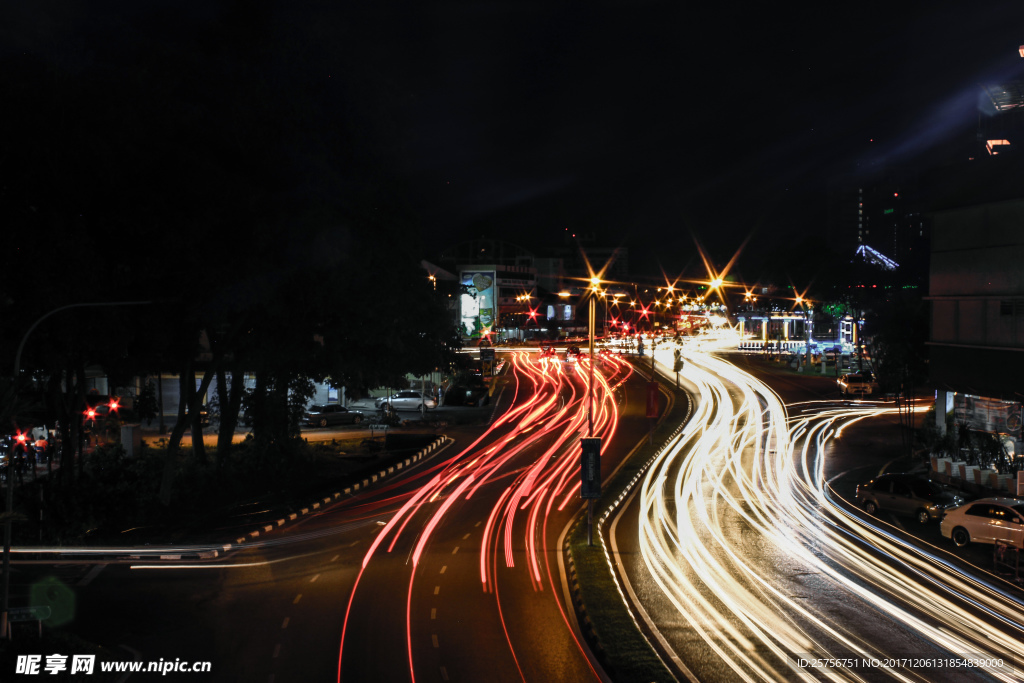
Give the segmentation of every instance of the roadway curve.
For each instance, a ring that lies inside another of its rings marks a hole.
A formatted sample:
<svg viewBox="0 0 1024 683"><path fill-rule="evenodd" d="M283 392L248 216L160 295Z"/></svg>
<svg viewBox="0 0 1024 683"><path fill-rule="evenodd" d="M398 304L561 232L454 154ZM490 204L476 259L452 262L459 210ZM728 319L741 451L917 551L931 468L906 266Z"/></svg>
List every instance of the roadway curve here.
<svg viewBox="0 0 1024 683"><path fill-rule="evenodd" d="M1017 594L1002 585L961 572L947 552L916 544L851 510L831 492L823 474L830 439L857 422L896 410L868 402L837 406L829 402L802 404L800 416L792 418L774 390L721 358L706 353L688 353L684 375L687 389L695 396L693 415L683 431L658 457L608 529L608 539L619 574L652 641L681 678L700 681L771 680L1021 680L1024 660L1022 605ZM964 667L964 656L1001 661L1003 666Z"/></svg>

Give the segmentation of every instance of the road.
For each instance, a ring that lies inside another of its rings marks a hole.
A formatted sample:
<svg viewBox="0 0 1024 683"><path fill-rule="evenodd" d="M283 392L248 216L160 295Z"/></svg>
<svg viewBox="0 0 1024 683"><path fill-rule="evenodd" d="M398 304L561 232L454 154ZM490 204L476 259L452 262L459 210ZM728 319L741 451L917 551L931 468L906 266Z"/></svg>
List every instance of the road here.
<svg viewBox="0 0 1024 683"><path fill-rule="evenodd" d="M160 680L290 681L603 680L604 676L580 638L566 595L560 539L579 509L579 437L587 432L587 360L572 364L524 352L514 352L495 421L473 435L464 430L444 449L377 484L212 559L192 556L213 546L148 549L164 558L129 559L131 551L105 550L102 563L85 559L57 565L18 567L16 593L52 574L72 590L75 602L72 631L126 659L140 661L210 661L211 674L170 675ZM617 358L603 360L594 382L594 432L606 441L602 472L607 478L627 451L646 434L645 383Z"/></svg>
<svg viewBox="0 0 1024 683"><path fill-rule="evenodd" d="M693 416L675 443L654 464L606 530L621 581L635 597L634 608L653 641L681 679L705 681L780 680L1020 680L1022 657L1021 595L1003 582L976 578L944 550L896 532L848 506L829 485L830 446L841 433L896 410L891 405L810 397L785 404L772 388L723 359L695 351L688 354L683 384L695 398ZM965 655L984 659L984 667L963 667Z"/></svg>

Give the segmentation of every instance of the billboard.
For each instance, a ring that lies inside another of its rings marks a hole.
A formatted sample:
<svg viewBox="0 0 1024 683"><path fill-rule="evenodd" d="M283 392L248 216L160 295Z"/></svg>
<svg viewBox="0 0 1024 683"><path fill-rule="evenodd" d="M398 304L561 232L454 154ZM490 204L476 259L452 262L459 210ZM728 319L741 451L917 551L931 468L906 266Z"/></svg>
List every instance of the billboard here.
<svg viewBox="0 0 1024 683"><path fill-rule="evenodd" d="M972 430L996 433L1006 434L1018 439L1021 437L1022 411L1021 403L961 394L957 393L954 397L954 410L955 418L958 423L966 423Z"/></svg>
<svg viewBox="0 0 1024 683"><path fill-rule="evenodd" d="M478 338L491 331L495 316L495 271L462 271L460 279L463 289L460 299L460 332L463 337Z"/></svg>

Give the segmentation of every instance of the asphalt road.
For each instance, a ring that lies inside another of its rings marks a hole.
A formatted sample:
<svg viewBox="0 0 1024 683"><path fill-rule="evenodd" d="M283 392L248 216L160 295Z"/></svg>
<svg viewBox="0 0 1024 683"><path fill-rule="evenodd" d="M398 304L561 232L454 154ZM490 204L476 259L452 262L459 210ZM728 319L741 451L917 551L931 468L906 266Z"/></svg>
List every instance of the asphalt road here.
<svg viewBox="0 0 1024 683"><path fill-rule="evenodd" d="M130 661L210 661L211 674L133 675L130 680L301 681L598 680L604 677L582 639L567 601L560 538L579 509L579 436L587 431L585 378L578 365L539 360L536 354L523 354L510 367L490 425L448 431L456 440L446 448L368 488L208 560L172 560L190 547L167 549L165 559L132 559L112 548L104 561L17 566L14 593L26 593L29 584L54 575L74 594L74 618L68 629ZM627 365L611 359L595 383L594 432L606 438L601 470L606 478L646 432L645 384Z"/></svg>
<svg viewBox="0 0 1024 683"><path fill-rule="evenodd" d="M656 645L682 680L731 681L741 677L775 680L860 676L865 680L1015 680L1020 672L1020 593L993 576L967 588L957 559L942 548L850 508L837 493L884 468L904 465L891 448L869 448L884 433L876 425L892 418L885 406L842 402L820 378L795 378L758 371L778 392L714 360L692 357L684 384L694 398L693 424L684 431L677 449L655 464L607 529L621 577L634 599L634 609ZM974 652L1005 662L1003 667L943 669Z"/></svg>

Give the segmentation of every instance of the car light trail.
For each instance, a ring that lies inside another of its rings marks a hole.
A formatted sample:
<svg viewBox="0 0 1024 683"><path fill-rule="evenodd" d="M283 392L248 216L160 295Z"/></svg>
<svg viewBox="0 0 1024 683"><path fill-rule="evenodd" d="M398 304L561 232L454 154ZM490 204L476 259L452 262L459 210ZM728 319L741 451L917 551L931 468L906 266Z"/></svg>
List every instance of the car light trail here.
<svg viewBox="0 0 1024 683"><path fill-rule="evenodd" d="M348 623L363 574L380 552L391 552L400 544L413 544L404 616L406 649L410 679L415 681L414 641L416 636L411 612L416 571L440 524L458 508L458 504L486 492L493 501L483 531L478 560L482 594L491 596L511 653L518 667L520 658L504 620L497 562L501 559L506 570L525 571L535 592L541 592L553 580L546 542L548 521L553 511L564 509L579 492L580 437L586 432L586 406L590 358L577 361L579 372L566 372L560 360L519 351L513 354L509 371L516 377L513 404L478 440L437 466L431 478L409 497L374 540L365 555L348 602L339 651L338 677L341 681ZM609 442L616 432L618 413L614 390L632 373L628 364L612 356L594 367L594 434ZM565 626L569 628L568 618L554 590L545 593L556 601ZM418 532L413 538L407 530L415 518ZM516 555L521 554L526 559L517 566Z"/></svg>
<svg viewBox="0 0 1024 683"><path fill-rule="evenodd" d="M828 443L852 423L897 411L892 405L854 401L801 404L800 416L790 419L780 398L766 385L722 359L706 353L689 353L682 375L698 390L692 418L674 440L655 458L639 485L639 539L643 561L667 602L730 670L723 680L860 679L864 673L840 668L805 670L796 665L796 657L857 657L879 662L868 678L883 676L909 681L929 680L931 674L893 657L916 650L916 657L980 657L1008 665L956 669L958 680L1021 680L1012 666L1024 661L1022 603L1008 592L959 571L939 548L918 548L888 529L847 509L823 479ZM791 594L810 583L827 610ZM866 614L878 618L872 629L865 629Z"/></svg>

